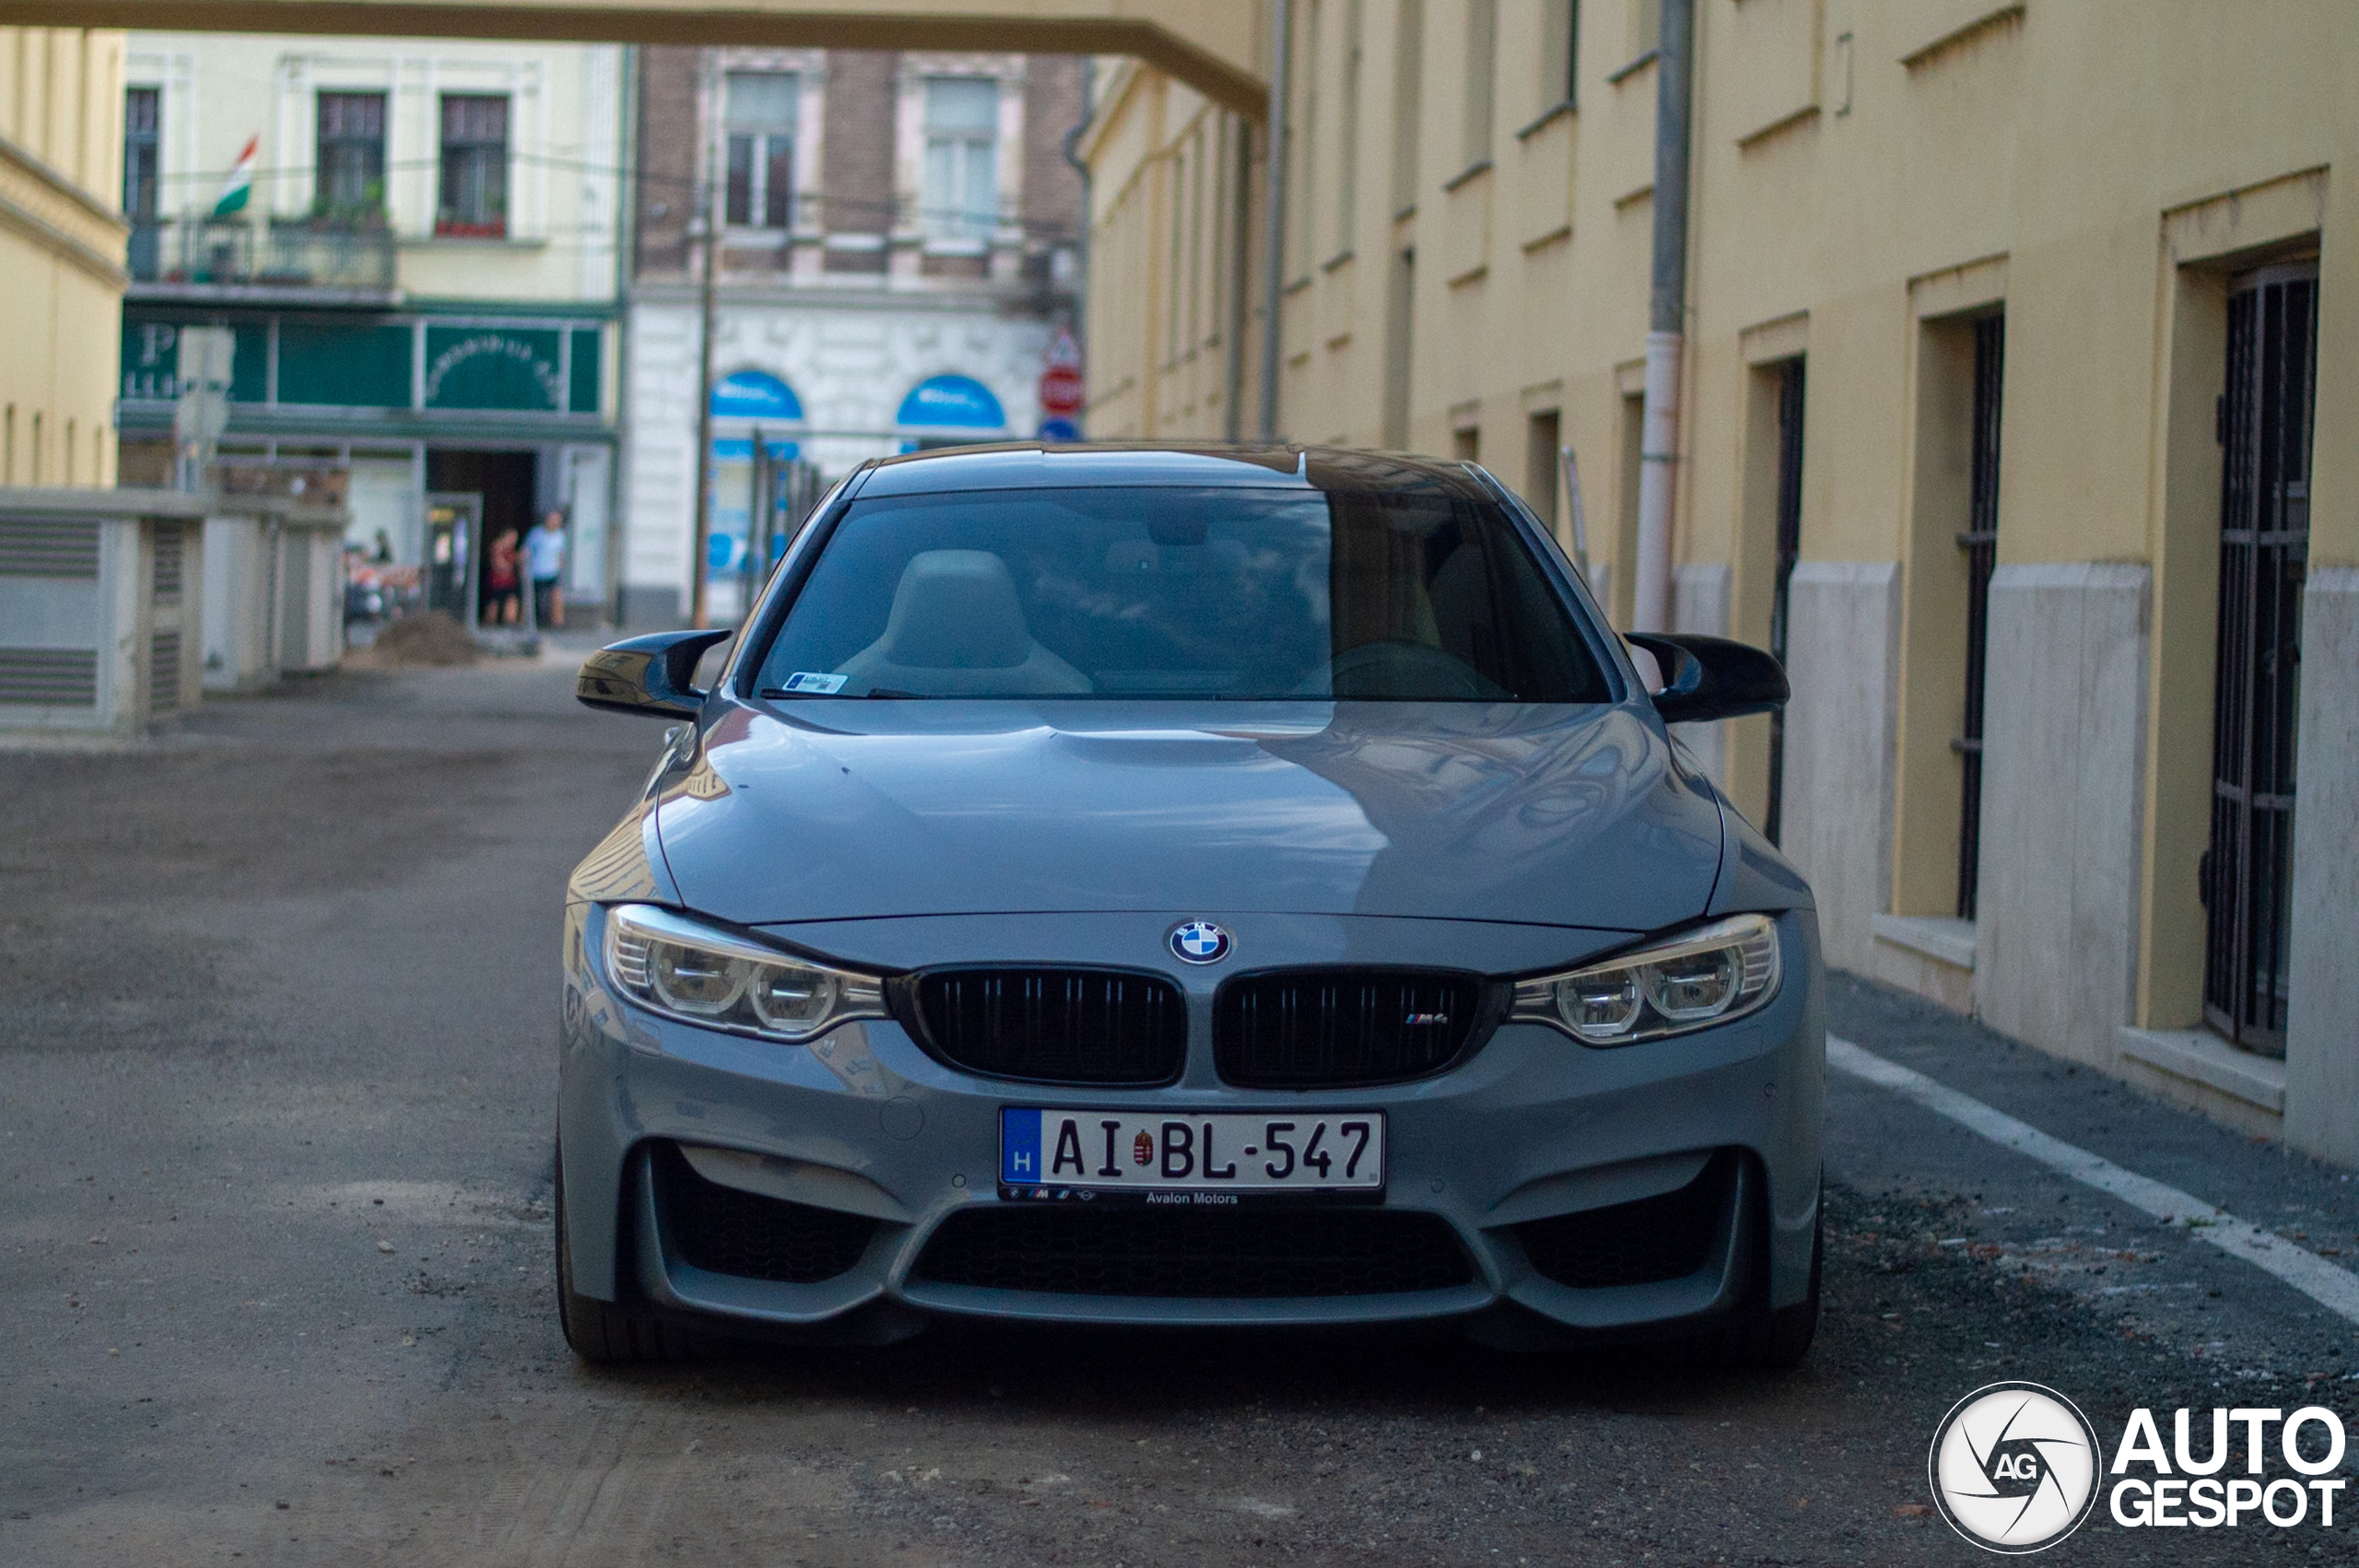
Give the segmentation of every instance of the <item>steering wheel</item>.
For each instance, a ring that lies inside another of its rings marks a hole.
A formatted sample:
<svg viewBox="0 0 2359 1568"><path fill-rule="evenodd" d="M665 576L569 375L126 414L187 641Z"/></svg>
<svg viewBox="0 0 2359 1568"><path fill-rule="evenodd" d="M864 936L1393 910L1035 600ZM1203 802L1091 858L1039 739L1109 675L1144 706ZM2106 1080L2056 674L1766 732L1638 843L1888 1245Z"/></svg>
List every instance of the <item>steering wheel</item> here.
<svg viewBox="0 0 2359 1568"><path fill-rule="evenodd" d="M1345 701L1357 696L1397 700L1499 700L1508 695L1471 666L1443 649L1404 639L1386 638L1360 644L1332 658L1328 668L1328 695Z"/></svg>

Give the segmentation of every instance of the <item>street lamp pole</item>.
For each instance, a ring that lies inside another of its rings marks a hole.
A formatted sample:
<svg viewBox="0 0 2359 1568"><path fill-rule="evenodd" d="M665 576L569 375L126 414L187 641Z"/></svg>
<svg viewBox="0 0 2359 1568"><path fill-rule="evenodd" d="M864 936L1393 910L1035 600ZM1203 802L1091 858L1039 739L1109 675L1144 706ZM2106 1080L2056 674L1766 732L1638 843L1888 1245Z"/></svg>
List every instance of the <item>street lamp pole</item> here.
<svg viewBox="0 0 2359 1568"><path fill-rule="evenodd" d="M690 236L701 240L700 323L697 388L696 451L694 460L696 492L691 547L689 619L692 626L700 629L708 626L707 558L711 524L713 478L711 456L711 405L719 227L712 210L712 184L709 181L689 223Z"/></svg>

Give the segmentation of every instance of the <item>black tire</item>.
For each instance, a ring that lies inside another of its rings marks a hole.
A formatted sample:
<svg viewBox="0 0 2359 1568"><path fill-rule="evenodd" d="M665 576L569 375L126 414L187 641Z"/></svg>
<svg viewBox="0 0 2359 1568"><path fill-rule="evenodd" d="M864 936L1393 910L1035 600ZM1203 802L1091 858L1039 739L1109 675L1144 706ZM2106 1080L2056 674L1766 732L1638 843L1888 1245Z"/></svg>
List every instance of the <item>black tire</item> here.
<svg viewBox="0 0 2359 1568"><path fill-rule="evenodd" d="M561 1153L557 1167L555 1211L557 1291L561 1330L569 1347L581 1361L601 1366L696 1361L710 1353L710 1342L706 1337L673 1326L642 1305L628 1302L606 1302L580 1293L573 1287Z"/></svg>

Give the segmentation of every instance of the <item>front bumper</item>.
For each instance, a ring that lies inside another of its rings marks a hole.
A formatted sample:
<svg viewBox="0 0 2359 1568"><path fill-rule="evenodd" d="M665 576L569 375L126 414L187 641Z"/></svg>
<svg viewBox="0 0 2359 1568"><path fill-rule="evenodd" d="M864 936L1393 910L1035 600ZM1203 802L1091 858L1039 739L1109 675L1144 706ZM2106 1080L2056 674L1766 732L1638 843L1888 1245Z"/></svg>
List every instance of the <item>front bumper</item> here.
<svg viewBox="0 0 2359 1568"><path fill-rule="evenodd" d="M1220 975L1169 967L1190 1000L1190 1063L1178 1084L1144 1090L1064 1088L1000 1082L944 1066L891 1023L846 1024L808 1047L785 1047L681 1024L629 1005L596 972L604 909L583 903L569 909L559 1121L574 1287L601 1299L635 1293L668 1310L727 1319L740 1330L841 1341L898 1339L937 1316L1137 1326L1335 1325L1461 1318L1506 1343L1562 1332L1670 1332L1743 1306L1785 1306L1807 1294L1819 1181L1824 1043L1815 918L1805 909L1779 916L1785 986L1768 1008L1722 1028L1615 1050L1590 1050L1541 1025L1502 1025L1477 1054L1436 1079L1372 1088L1301 1093L1224 1086L1210 1071L1210 1001ZM925 1261L929 1244L954 1214L1003 1201L997 1184L999 1113L1007 1105L1299 1115L1321 1109L1381 1110L1389 1120L1385 1214L1432 1216L1465 1252L1463 1281L1434 1288L1273 1295L1090 1293L956 1283ZM1220 915L1261 963L1440 962L1498 973L1578 960L1602 944L1597 934L1475 923ZM1170 921L1156 916L863 921L823 945L854 963L1097 961L1097 950L1150 951ZM676 1188L698 1181L864 1222L865 1230L822 1279L755 1278L698 1266L683 1246ZM1676 1215L1699 1229L1675 1276L1631 1281L1563 1260L1563 1239ZM821 932L804 927L793 938L821 948Z"/></svg>

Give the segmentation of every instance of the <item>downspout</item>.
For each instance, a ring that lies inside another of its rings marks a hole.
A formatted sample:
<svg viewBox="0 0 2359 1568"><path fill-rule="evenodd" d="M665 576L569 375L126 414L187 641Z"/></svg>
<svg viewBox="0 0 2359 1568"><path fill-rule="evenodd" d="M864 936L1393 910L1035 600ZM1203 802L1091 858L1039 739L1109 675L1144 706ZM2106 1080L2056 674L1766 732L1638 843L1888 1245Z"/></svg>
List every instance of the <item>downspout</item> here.
<svg viewBox="0 0 2359 1568"><path fill-rule="evenodd" d="M637 120L638 45L622 45L622 110L616 200L616 251L615 295L618 314L615 409L622 436L608 469L607 525L604 565L608 625L618 631L624 624L623 565L626 559L624 497L628 494L627 471L631 452L630 437L635 426L629 402L631 352L634 341L630 283L637 257L639 185L635 172L638 145Z"/></svg>
<svg viewBox="0 0 2359 1568"><path fill-rule="evenodd" d="M1273 46L1267 115L1267 228L1265 256L1266 289L1262 349L1262 373L1258 432L1263 439L1274 439L1278 432L1279 375L1282 342L1280 310L1284 282L1286 189L1285 165L1288 133L1288 80L1291 0L1273 0Z"/></svg>
<svg viewBox="0 0 2359 1568"><path fill-rule="evenodd" d="M1088 364L1089 263L1094 220L1091 169L1076 151L1079 140L1091 124L1094 111L1095 56L1085 56L1080 60L1082 98L1080 117L1061 140L1064 158L1078 175L1081 185L1075 248L1072 333L1082 355L1085 377ZM1083 434L1086 436L1086 401L1082 411Z"/></svg>
<svg viewBox="0 0 2359 1568"><path fill-rule="evenodd" d="M1250 263L1250 174L1252 126L1242 115L1229 115L1234 130L1234 159L1228 310L1224 340L1226 345L1225 436L1231 442L1242 440L1244 422L1245 353L1244 341L1248 325Z"/></svg>
<svg viewBox="0 0 2359 1568"><path fill-rule="evenodd" d="M1646 344L1640 485L1632 630L1669 631L1672 607L1671 535L1676 486L1680 384L1683 354L1688 214L1694 19L1694 0L1661 0L1660 41L1656 70L1658 94L1649 322Z"/></svg>

